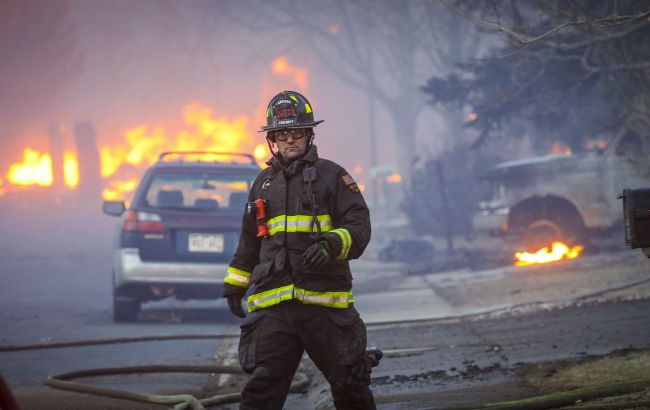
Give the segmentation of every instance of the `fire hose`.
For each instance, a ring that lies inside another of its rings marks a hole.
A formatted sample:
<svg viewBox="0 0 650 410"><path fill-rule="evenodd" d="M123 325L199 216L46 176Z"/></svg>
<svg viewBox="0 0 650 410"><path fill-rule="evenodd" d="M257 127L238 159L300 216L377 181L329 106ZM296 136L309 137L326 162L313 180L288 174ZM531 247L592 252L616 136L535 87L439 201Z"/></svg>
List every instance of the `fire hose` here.
<svg viewBox="0 0 650 410"><path fill-rule="evenodd" d="M190 408L194 410L203 410L206 406L233 403L240 401L240 393L222 394L200 399L188 394L172 395L157 395L84 385L69 381L78 378L82 378L115 375L150 373L178 373L245 374L239 367L227 366L164 365L104 368L75 371L56 375L49 378L45 385L58 389L154 404L174 404L173 410L184 410ZM551 409L603 397L621 395L639 391L650 386L650 379L565 391L520 400L465 407L450 407L445 410L489 409L493 410L536 409ZM71 342L0 347L0 352L81 346L102 344L125 343L148 341L179 340L217 338L222 339L235 338L240 335L192 335L154 336L114 339L80 340ZM650 401L639 401L635 402L613 403L598 405L581 406L580 409L616 409L650 405ZM387 357L396 356L438 349L442 346L425 346L414 348L388 349L384 351ZM303 391L311 382L304 373L296 373L290 388L291 392ZM379 396L376 403L385 403L394 402L394 396ZM408 401L409 395L396 395Z"/></svg>
<svg viewBox="0 0 650 410"><path fill-rule="evenodd" d="M65 373L52 376L45 382L47 386L58 389L133 401L155 404L174 404L174 410L183 410L189 408L196 410L203 410L206 406L233 403L240 401L240 393L222 394L200 399L189 394L171 395L158 395L92 386L69 381L74 379L81 378L117 375L151 373L187 373L230 374L245 374L239 367L229 366L166 365L149 365L147 366L122 367L90 369ZM78 340L63 342L0 346L0 352L9 352L100 345L180 340L231 339L239 338L239 334L187 334L185 335L165 335L104 339ZM305 389L310 383L308 377L304 374L297 371L290 387L290 392L296 392Z"/></svg>
<svg viewBox="0 0 650 410"><path fill-rule="evenodd" d="M156 395L85 385L68 381L73 379L80 378L115 375L151 373L197 373L220 374L245 374L239 367L227 366L201 366L179 365L150 365L146 366L103 368L70 372L52 376L47 380L46 385L58 389L98 395L127 400L157 404L174 404L174 410L183 410L189 408L196 410L204 410L206 406L233 403L240 401L240 393L222 394L200 399L188 394L172 395ZM309 380L305 374L297 372L295 375L290 388L291 392L301 391L309 385Z"/></svg>

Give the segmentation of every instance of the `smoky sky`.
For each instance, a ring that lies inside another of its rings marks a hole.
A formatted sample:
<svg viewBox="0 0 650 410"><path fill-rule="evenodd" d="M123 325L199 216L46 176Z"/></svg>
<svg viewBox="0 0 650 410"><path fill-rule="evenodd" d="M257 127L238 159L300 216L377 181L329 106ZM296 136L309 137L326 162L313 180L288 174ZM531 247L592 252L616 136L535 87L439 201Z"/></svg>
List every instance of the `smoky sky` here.
<svg viewBox="0 0 650 410"><path fill-rule="evenodd" d="M15 97L24 99L11 127L6 127L2 153L3 173L10 162L17 162L25 145L47 152L47 126L50 121L61 122L69 128L76 121L92 121L96 126L100 145L123 142L125 130L138 126L163 126L172 137L177 130L189 128L182 121L182 107L195 100L214 109L214 117L232 119L243 116L250 119L249 128L254 134L264 119L258 114L273 94L284 89L300 89L290 77L274 75L270 70L273 57L286 56L290 64L306 68L309 72L307 89L303 91L311 101L317 118L326 120L317 130L317 144L322 155L337 160L349 169L358 163L366 167L368 162L367 105L363 93L346 85L322 67L308 49L287 47L283 53L262 53L257 45L270 33L245 28L235 19L223 18L246 10L231 2L108 1L79 1L59 2L58 40L66 45L69 54L52 52L40 61L27 59L22 63L65 65L67 73L59 78L49 78L44 70L28 71L32 78L22 79L13 91ZM380 158L386 163L394 163L394 142L392 125L379 116ZM38 92L20 84L50 84L43 102ZM14 39L14 47L34 47L33 54L39 54L38 47L19 37ZM264 136L255 134L262 143Z"/></svg>

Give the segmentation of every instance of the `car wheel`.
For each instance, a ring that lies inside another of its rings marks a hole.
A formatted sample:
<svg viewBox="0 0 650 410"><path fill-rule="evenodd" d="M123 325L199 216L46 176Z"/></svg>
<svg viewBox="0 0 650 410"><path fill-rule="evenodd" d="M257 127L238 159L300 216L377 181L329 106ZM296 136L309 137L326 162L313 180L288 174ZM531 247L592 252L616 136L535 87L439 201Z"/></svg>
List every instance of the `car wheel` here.
<svg viewBox="0 0 650 410"><path fill-rule="evenodd" d="M140 310L141 304L139 300L118 295L114 291L113 296L113 318L115 322L133 322L137 321L138 314Z"/></svg>
<svg viewBox="0 0 650 410"><path fill-rule="evenodd" d="M540 219L530 224L526 229L522 237L522 242L527 252L536 252L545 247L550 247L554 241L566 242L567 240L563 231L555 222L545 219Z"/></svg>

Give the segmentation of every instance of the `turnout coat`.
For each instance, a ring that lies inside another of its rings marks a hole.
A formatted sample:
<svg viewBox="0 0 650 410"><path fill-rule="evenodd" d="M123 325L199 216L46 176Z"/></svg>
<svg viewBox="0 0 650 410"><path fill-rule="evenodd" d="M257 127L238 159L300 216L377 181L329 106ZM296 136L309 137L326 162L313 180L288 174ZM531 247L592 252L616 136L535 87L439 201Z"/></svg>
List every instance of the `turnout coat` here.
<svg viewBox="0 0 650 410"><path fill-rule="evenodd" d="M249 293L247 309L251 312L291 300L334 308L346 308L353 302L351 273L348 261L360 257L370 240L371 230L368 208L358 187L351 176L340 166L333 162L318 157L316 146L312 145L303 157L286 165L276 155L268 162L269 166L258 175L250 191L246 211L243 217L241 235L237 250L228 268L224 283L224 296ZM334 258L321 269L314 271L307 269L303 264L303 254L307 248L318 241L327 241ZM258 223L253 202L257 199L265 199L269 234L261 238L257 237Z"/></svg>

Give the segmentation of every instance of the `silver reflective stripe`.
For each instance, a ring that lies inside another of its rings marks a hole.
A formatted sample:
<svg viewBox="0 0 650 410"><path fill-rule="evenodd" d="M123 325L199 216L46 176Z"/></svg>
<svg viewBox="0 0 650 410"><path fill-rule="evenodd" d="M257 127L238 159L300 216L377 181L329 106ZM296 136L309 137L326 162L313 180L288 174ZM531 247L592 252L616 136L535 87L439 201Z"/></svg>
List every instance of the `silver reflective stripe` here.
<svg viewBox="0 0 650 410"><path fill-rule="evenodd" d="M289 232L309 232L310 228L311 221L311 217L305 218L301 218L297 216L294 218L288 216L286 231Z"/></svg>
<svg viewBox="0 0 650 410"><path fill-rule="evenodd" d="M248 287L249 282L251 274L249 272L229 266L227 270L227 274L225 278L224 277L224 282L233 285L241 287Z"/></svg>
<svg viewBox="0 0 650 410"><path fill-rule="evenodd" d="M278 232L284 231L284 227L286 222L286 215L282 215L269 219L268 223L269 233L271 235L272 235Z"/></svg>
<svg viewBox="0 0 650 410"><path fill-rule="evenodd" d="M300 232L304 233L315 232L317 231L316 225L312 227L312 215L279 215L269 219L267 223L269 230L269 234L273 235L279 232ZM326 214L322 214L317 216L322 232L326 232L332 230L332 221L330 215Z"/></svg>
<svg viewBox="0 0 650 410"><path fill-rule="evenodd" d="M248 308L249 312L259 309L277 304L284 300L291 300L293 297L293 285L289 285L284 287L278 288L252 295L248 299Z"/></svg>
<svg viewBox="0 0 650 410"><path fill-rule="evenodd" d="M352 296L351 292L312 292L303 290L299 288L294 288L294 294L295 298L304 303L321 305L331 307L347 307L351 301Z"/></svg>
<svg viewBox="0 0 650 410"><path fill-rule="evenodd" d="M353 296L351 291L326 292L319 292L309 291L295 287L294 285L288 285L283 287L272 289L267 291L252 295L248 299L248 308L249 312L275 305L281 303L282 301L294 299L306 304L311 304L334 308L347 308L350 304L354 302Z"/></svg>

